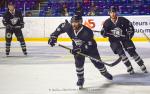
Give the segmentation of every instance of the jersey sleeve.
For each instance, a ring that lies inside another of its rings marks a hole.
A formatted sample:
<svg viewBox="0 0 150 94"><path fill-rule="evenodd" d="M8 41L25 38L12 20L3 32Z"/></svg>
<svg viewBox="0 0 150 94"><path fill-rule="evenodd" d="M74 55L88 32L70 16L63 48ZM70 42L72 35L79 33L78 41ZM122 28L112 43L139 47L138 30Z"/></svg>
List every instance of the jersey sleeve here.
<svg viewBox="0 0 150 94"><path fill-rule="evenodd" d="M104 37L109 37L107 33L109 31L108 27L109 29L108 24L107 20L106 20L103 25L103 26L101 30L101 35Z"/></svg>
<svg viewBox="0 0 150 94"><path fill-rule="evenodd" d="M20 20L20 25L23 26L24 25L24 21L23 16L21 12L19 12Z"/></svg>
<svg viewBox="0 0 150 94"><path fill-rule="evenodd" d="M125 19L124 23L125 21L125 23L127 35L128 35L130 39L132 38L135 32L134 28L131 22L127 19Z"/></svg>
<svg viewBox="0 0 150 94"><path fill-rule="evenodd" d="M8 23L7 22L6 12L4 15L3 13L3 17L2 22L5 27Z"/></svg>
<svg viewBox="0 0 150 94"><path fill-rule="evenodd" d="M67 24L65 21L65 23L61 23L56 29L50 36L57 37L63 33L65 33L64 27L65 28Z"/></svg>

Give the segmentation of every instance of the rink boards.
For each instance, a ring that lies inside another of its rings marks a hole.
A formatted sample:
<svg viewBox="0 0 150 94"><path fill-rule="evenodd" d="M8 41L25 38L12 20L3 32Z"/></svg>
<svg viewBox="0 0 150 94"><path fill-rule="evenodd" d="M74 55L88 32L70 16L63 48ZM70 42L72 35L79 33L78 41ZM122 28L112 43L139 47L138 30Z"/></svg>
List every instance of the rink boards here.
<svg viewBox="0 0 150 94"><path fill-rule="evenodd" d="M47 41L47 40L49 36L57 27L60 23L65 22L65 20L66 18L69 22L71 17L26 17L24 18L25 24L25 28L22 29L24 34L25 40L28 41ZM149 38L150 36L150 28L149 30L150 24L150 16L124 16L130 20L135 28L136 33L135 34L133 38L133 41L148 41L146 37L144 36L143 31ZM108 18L110 18L107 16L87 16L83 17L83 24L92 29L93 30L95 30L100 31L102 27L103 22ZM100 34L101 33L94 32L96 41L108 41L108 39L104 39ZM59 37L58 41L65 41L70 42L70 39L69 39L67 34L63 34ZM5 31L5 29L0 29L0 41L4 41ZM3 27L3 25L4 24L0 23L0 27ZM0 22L2 22L2 16L0 19ZM16 40L15 38L14 40Z"/></svg>

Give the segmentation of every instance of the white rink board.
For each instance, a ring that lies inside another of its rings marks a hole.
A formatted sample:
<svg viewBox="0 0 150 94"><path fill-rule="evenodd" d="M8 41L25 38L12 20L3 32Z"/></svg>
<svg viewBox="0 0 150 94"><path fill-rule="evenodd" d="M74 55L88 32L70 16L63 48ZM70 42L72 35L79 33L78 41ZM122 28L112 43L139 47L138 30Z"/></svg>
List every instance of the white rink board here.
<svg viewBox="0 0 150 94"><path fill-rule="evenodd" d="M49 36L56 28L60 23L65 22L65 20L66 18L69 22L71 17L25 17L24 19L25 23L25 27L26 28L22 29L25 37L28 38L42 38L49 37ZM150 38L150 16L124 16L127 18L132 22L134 26L137 31L138 32L144 31ZM99 30L97 31L101 30L102 26L102 23L109 17L107 16L85 16L87 17L83 17L83 24L87 24L85 25L89 27L93 30ZM142 33L137 33L136 32L134 37L144 37ZM0 34L0 38L4 37L4 31L6 30L2 29L0 31L1 31ZM101 35L96 33L94 34L98 37L101 37ZM65 34L60 37L69 37ZM0 23L0 27L3 27L3 25L4 24ZM0 22L2 22L2 17L0 17Z"/></svg>

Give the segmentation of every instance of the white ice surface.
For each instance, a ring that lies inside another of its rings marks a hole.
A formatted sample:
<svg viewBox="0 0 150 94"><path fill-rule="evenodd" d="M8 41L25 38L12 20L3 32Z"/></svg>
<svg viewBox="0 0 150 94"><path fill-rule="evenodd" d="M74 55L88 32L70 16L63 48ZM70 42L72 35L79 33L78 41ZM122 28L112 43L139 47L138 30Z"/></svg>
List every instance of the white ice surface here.
<svg viewBox="0 0 150 94"><path fill-rule="evenodd" d="M117 65L113 67L107 67L109 72L114 76L114 80L113 81L109 81L105 79L88 59L86 59L85 68L85 82L84 86L86 88L82 90L78 90L78 86L77 88L76 83L77 80L73 56L63 49L58 47L51 48L46 44L48 43L27 43L29 55L27 57L23 56L23 55L19 46L18 43L13 43L12 46L11 52L9 57L6 57L4 51L5 51L4 47L4 43L0 43L1 46L0 51L0 94L150 94L150 73L146 74L143 74L140 69L138 65L131 59L133 66L135 70L136 74L132 75L130 75L126 72L126 68L122 63ZM150 43L136 43L137 49L144 48L145 48L144 54L143 52L139 50L147 68L149 72L150 70L150 55L149 57L150 49ZM99 46L101 54L102 59L103 59L109 63L116 59L116 56L113 56L112 52L109 52L110 56L104 53L103 52L103 48L106 48L104 52L106 52L110 50L108 46L109 44L104 43ZM101 46L105 46L101 48Z"/></svg>

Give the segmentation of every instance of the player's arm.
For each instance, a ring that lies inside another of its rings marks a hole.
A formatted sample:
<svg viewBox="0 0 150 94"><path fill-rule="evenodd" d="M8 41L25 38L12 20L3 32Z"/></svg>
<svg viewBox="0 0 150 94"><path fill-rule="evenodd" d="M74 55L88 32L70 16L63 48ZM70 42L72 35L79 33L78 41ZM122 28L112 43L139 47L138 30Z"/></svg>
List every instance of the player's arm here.
<svg viewBox="0 0 150 94"><path fill-rule="evenodd" d="M69 23L66 22L65 23L61 23L56 29L50 36L49 41L48 39L48 44L52 46L52 47L56 45L54 44L58 42L57 41L58 36L62 34L63 33L65 33L65 29L64 31L65 26Z"/></svg>
<svg viewBox="0 0 150 94"><path fill-rule="evenodd" d="M23 16L21 12L19 12L20 20L20 24L21 28L24 28L24 21Z"/></svg>
<svg viewBox="0 0 150 94"><path fill-rule="evenodd" d="M130 40L134 35L135 31L133 26L131 22L129 22L129 27L128 32Z"/></svg>
<svg viewBox="0 0 150 94"><path fill-rule="evenodd" d="M134 28L131 22L130 22L127 18L125 22L124 20L125 23L127 35L130 40L133 36L135 32Z"/></svg>
<svg viewBox="0 0 150 94"><path fill-rule="evenodd" d="M106 37L110 37L109 34L107 34L109 30L108 31L108 27L109 29L107 21L105 21L102 28L100 34L101 32L101 35L105 38Z"/></svg>
<svg viewBox="0 0 150 94"><path fill-rule="evenodd" d="M5 29L12 29L13 26L9 23L9 19L7 15L7 13L6 13L2 15L4 16L3 17L2 21L3 25L7 28Z"/></svg>
<svg viewBox="0 0 150 94"><path fill-rule="evenodd" d="M3 17L2 22L4 26L7 26L8 25L7 16L6 18L6 14L7 13L3 14Z"/></svg>

